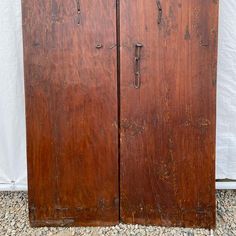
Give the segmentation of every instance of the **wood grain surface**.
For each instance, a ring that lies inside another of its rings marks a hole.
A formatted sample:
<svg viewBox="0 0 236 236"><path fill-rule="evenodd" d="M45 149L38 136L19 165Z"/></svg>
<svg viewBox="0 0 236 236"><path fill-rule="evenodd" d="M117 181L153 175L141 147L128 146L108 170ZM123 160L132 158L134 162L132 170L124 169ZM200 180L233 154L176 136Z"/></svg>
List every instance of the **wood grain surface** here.
<svg viewBox="0 0 236 236"><path fill-rule="evenodd" d="M201 227L211 228L215 227L215 139L217 40L218 16L218 0L95 0L88 1L80 0L22 0L23 18L26 105L29 199L30 221L32 226L66 226L113 225L119 222L149 225Z"/></svg>
<svg viewBox="0 0 236 236"><path fill-rule="evenodd" d="M119 219L118 164L117 95L117 64L116 35L116 1L93 0L89 1L69 0L22 0L24 45L25 81L26 99L27 133L28 177L30 220L32 226L112 225L118 223Z"/></svg>
<svg viewBox="0 0 236 236"><path fill-rule="evenodd" d="M167 226L184 226L213 228L215 224L215 135L216 101L216 82L218 11L218 0L162 0L158 1L132 0L121 0L120 11L120 80L121 88L120 98L121 128L120 159L121 221L127 223L151 224ZM135 58L137 53L135 47L137 43L144 45L140 50L140 75L141 85L138 89L134 87L135 73L137 69Z"/></svg>

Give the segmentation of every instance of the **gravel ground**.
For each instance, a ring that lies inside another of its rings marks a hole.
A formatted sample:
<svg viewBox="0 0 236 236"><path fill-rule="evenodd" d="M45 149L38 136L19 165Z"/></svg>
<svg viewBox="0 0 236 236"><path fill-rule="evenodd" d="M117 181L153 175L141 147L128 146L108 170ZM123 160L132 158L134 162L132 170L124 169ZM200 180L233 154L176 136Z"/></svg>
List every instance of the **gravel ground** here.
<svg viewBox="0 0 236 236"><path fill-rule="evenodd" d="M160 236L158 235L167 236L176 236L180 235L187 236L203 236L208 235L231 236L236 236L236 191L217 191L217 227L215 231L212 231L201 229L166 228L156 227L147 227L136 225L127 225L121 224L117 226L104 228L102 227L91 228L93 227L81 228L35 228L37 229L30 228L28 221L27 196L26 192L4 192L0 193L0 236L39 236L43 235L64 236L78 235L105 236L114 236L118 235L123 236Z"/></svg>

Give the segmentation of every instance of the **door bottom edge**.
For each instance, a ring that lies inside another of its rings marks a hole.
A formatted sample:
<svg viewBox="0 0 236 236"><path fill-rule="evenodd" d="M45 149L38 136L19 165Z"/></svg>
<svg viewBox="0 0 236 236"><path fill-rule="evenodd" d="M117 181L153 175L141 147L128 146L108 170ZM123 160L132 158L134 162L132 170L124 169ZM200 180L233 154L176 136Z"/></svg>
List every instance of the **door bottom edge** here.
<svg viewBox="0 0 236 236"><path fill-rule="evenodd" d="M97 221L81 222L80 220L74 219L70 219L66 220L67 219L63 220L30 220L30 226L34 228L47 227L104 227L115 226L119 224L121 222L117 221Z"/></svg>

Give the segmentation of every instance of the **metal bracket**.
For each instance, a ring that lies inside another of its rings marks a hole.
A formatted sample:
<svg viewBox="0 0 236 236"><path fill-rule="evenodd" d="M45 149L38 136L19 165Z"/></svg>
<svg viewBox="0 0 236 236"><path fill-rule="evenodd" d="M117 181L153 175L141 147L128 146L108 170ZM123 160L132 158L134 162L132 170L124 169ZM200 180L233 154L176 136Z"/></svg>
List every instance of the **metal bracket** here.
<svg viewBox="0 0 236 236"><path fill-rule="evenodd" d="M158 1L155 3L157 3L158 13L158 17L157 21L158 25L161 24L162 20L162 16L163 12L162 7L160 0L156 0Z"/></svg>
<svg viewBox="0 0 236 236"><path fill-rule="evenodd" d="M80 24L81 18L80 20L81 16L81 11L80 4L80 0L77 0L77 9L78 15L78 19L77 23Z"/></svg>
<svg viewBox="0 0 236 236"><path fill-rule="evenodd" d="M141 48L144 46L140 43L137 43L135 46L135 72L134 70L135 75L134 86L136 89L139 89L141 85L140 74L140 69L141 53Z"/></svg>

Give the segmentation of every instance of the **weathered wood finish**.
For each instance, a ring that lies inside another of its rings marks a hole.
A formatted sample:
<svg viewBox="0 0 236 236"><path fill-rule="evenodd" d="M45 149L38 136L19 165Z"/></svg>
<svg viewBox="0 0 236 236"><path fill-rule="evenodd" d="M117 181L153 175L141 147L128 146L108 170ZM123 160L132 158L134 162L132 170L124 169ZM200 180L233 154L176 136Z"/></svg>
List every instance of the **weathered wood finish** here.
<svg viewBox="0 0 236 236"><path fill-rule="evenodd" d="M27 128L27 141L30 221L33 226L42 226L111 225L119 222L119 218L126 223L154 224L168 226L192 226L212 228L215 224L215 124L217 31L218 11L218 0L108 0L93 0L89 1L77 0L22 0L23 18L25 77ZM134 88L135 70L141 71L141 88ZM120 84L120 93L117 101L117 84ZM135 49L136 43L140 43L144 46ZM120 217L119 214L119 183L120 187ZM118 132L120 128L120 144L118 140ZM121 46L117 47L119 37Z"/></svg>
<svg viewBox="0 0 236 236"><path fill-rule="evenodd" d="M76 0L22 0L24 45L25 79L27 126L27 139L30 221L33 226L111 225L119 222L118 169L118 141L117 118L117 65L116 38L116 1L93 0L89 1L80 1L79 8Z"/></svg>
<svg viewBox="0 0 236 236"><path fill-rule="evenodd" d="M179 226L204 227L211 228L215 226L215 155L216 73L218 0L160 0L161 10L156 1L136 0L137 1L121 0L120 12L121 70L121 137L120 150L121 164L120 168L121 204L121 220L126 223L154 224L168 226ZM141 56L141 86L139 90L134 88L135 43L142 43Z"/></svg>

